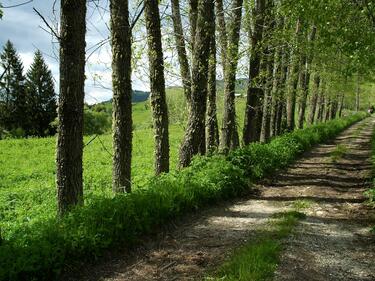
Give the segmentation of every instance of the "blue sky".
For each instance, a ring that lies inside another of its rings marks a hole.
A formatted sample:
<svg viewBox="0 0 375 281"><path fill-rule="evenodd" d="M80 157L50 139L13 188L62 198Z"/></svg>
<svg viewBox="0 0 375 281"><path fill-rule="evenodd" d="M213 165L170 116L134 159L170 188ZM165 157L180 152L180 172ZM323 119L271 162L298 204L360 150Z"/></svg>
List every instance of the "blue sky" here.
<svg viewBox="0 0 375 281"><path fill-rule="evenodd" d="M0 22L0 45L3 46L7 40L12 41L23 61L25 72L32 62L34 53L36 49L40 49L44 55L45 59L51 70L56 81L56 92L58 88L59 67L58 66L58 45L49 33L42 29L41 27L48 29L39 16L33 10L33 6L41 13L52 26L58 25L59 15L58 8L60 1L56 1L56 10L54 14L53 9L54 0L34 0L30 3L16 8L3 9L4 13L3 19ZM111 55L109 43L101 48L91 55L87 62L85 90L86 94L85 98L86 102L91 103L107 100L111 98ZM93 2L89 4L87 16L87 33L86 37L87 45L87 55L91 54L92 50L95 49L96 44L109 36L108 24L109 20L108 5L108 0L99 1L102 8L97 8ZM133 88L140 90L148 90L149 86L145 79L139 79L139 73L134 73L133 78ZM26 2L26 0L0 0L4 7Z"/></svg>

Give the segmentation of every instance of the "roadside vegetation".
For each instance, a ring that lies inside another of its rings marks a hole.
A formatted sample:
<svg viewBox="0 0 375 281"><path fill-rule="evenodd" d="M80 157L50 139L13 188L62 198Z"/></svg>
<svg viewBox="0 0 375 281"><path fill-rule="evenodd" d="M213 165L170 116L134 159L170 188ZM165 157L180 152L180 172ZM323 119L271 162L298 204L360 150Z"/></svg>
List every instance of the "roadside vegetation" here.
<svg viewBox="0 0 375 281"><path fill-rule="evenodd" d="M20 140L2 141L1 158L3 162L11 153L22 153L14 158L15 163L14 170L2 174L3 181L0 195L2 240L0 248L0 280L20 280L25 279L50 280L56 277L67 264L72 265L83 260L91 260L100 256L103 251L120 243L130 246L136 244L141 234L153 233L158 226L186 213L228 198L232 198L251 191L251 183L289 164L297 157L313 145L333 137L351 124L363 118L365 114L356 114L342 119L338 119L319 124L277 137L267 144L254 143L232 152L228 156L216 155L209 157L196 157L188 168L151 178L152 162L151 155L148 164L144 156L147 149L147 142L139 145L139 158L138 167L134 169L143 180L138 182L138 186L132 193L112 195L110 191L110 162L103 159L108 159L108 152L97 141L96 148L85 155L85 207L77 207L72 212L60 219L56 219L55 192L52 186L54 166L53 139L32 139L27 143ZM150 131L139 131L139 143L152 135ZM176 150L180 140L178 133L171 133L176 136L175 142ZM26 171L24 175L18 174L17 169ZM49 151L48 159L42 159L46 156L45 151Z"/></svg>

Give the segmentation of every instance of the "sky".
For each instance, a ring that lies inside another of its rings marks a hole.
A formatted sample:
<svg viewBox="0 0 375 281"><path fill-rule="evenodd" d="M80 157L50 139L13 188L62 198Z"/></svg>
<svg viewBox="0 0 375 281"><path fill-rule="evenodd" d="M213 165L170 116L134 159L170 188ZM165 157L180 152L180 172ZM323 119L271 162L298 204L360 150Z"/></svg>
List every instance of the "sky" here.
<svg viewBox="0 0 375 281"><path fill-rule="evenodd" d="M4 46L7 40L11 41L17 50L23 62L25 71L29 68L33 60L33 55L36 49L40 50L53 74L56 85L56 93L58 90L59 72L58 49L58 45L46 25L33 9L36 8L49 24L58 31L59 11L59 7L60 1L50 0L33 0L32 2L18 7L2 9L4 13L2 21L0 19L0 47ZM99 49L97 44L109 37L109 23L108 0L95 0L89 2L87 14L86 55L87 63L86 68L85 95L85 101L90 104L108 100L111 98L111 55L109 42ZM133 74L133 89L146 91L150 90L147 80L139 77L144 76L139 71ZM20 4L29 0L0 0L4 7ZM95 4L100 2L101 9ZM53 6L56 1L56 7Z"/></svg>

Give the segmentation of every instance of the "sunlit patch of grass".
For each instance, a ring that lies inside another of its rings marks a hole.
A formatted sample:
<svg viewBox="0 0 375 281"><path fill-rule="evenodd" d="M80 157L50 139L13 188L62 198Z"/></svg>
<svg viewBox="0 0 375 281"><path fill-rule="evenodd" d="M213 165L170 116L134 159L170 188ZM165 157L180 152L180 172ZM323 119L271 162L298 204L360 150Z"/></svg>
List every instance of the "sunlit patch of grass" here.
<svg viewBox="0 0 375 281"><path fill-rule="evenodd" d="M229 259L211 276L204 279L206 281L210 280L217 281L221 280L228 281L250 281L267 280L273 276L274 272L277 267L282 249L282 240L289 236L300 219L305 219L306 215L297 211L293 210L290 211L274 214L269 222L269 230L259 233L256 239L249 242L235 251Z"/></svg>
<svg viewBox="0 0 375 281"><path fill-rule="evenodd" d="M292 203L293 208L298 211L300 211L304 209L309 208L312 204L313 202L310 200L303 199L301 200L297 200Z"/></svg>
<svg viewBox="0 0 375 281"><path fill-rule="evenodd" d="M340 159L348 152L348 148L344 145L340 144L338 144L334 150L330 153L331 160L335 163Z"/></svg>

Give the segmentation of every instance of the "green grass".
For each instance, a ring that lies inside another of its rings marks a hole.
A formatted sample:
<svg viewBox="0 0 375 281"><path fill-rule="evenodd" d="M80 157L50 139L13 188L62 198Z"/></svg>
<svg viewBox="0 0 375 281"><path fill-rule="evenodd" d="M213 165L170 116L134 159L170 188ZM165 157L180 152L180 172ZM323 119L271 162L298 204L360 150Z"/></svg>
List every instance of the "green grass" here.
<svg viewBox="0 0 375 281"><path fill-rule="evenodd" d="M348 152L348 148L345 145L339 144L337 145L336 145L335 149L330 153L331 161L335 163L340 159Z"/></svg>
<svg viewBox="0 0 375 281"><path fill-rule="evenodd" d="M265 229L255 234L256 239L251 239L248 243L236 250L222 266L210 277L207 277L203 280L207 281L210 280L217 281L221 280L226 281L254 281L267 280L271 278L278 265L281 252L283 248L282 241L291 234L300 219L305 219L306 215L297 211L289 211L275 214L268 224Z"/></svg>

